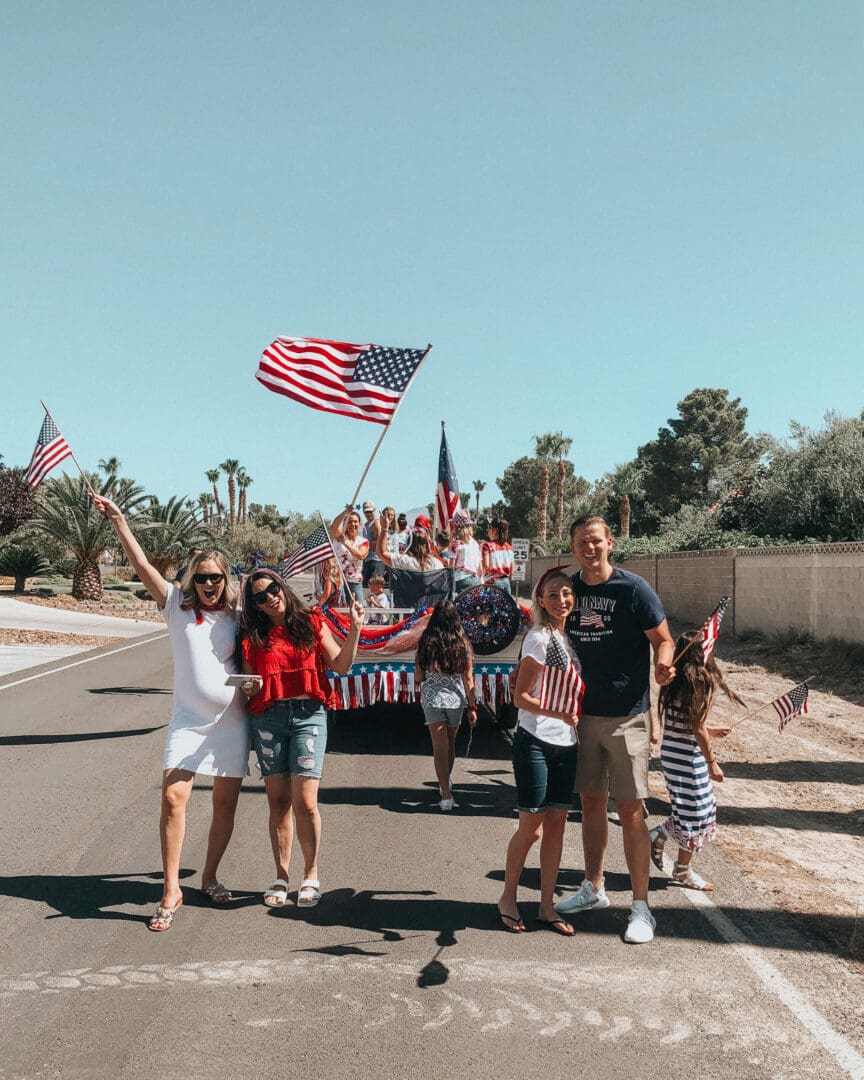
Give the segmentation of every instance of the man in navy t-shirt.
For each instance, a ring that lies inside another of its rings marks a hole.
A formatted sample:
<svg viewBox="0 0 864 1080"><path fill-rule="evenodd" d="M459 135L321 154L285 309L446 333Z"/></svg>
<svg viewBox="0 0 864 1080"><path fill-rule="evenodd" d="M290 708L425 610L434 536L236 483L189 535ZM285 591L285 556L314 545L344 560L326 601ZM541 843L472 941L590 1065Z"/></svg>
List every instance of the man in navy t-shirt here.
<svg viewBox="0 0 864 1080"><path fill-rule="evenodd" d="M581 569L572 577L576 602L565 629L578 654L586 687L579 727L579 751L576 784L582 803L582 832L586 879L577 891L559 900L555 908L564 915L610 906L604 889L603 866L608 839L607 802L609 794L615 801L623 832L624 849L633 891L633 903L624 941L635 943L651 941L656 923L647 904L651 842L643 818L642 800L648 796L650 664L652 646L655 652L655 680L662 685L672 680L674 647L660 599L643 578L613 566L609 559L613 543L607 523L602 517L588 515L576 520L571 527L571 549L578 559Z"/></svg>

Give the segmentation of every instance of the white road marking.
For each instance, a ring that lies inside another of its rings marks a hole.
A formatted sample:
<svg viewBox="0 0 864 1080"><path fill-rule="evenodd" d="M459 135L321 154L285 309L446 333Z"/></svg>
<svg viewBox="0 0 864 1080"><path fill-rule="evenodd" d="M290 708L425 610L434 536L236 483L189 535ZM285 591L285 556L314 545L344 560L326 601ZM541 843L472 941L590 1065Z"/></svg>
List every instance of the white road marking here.
<svg viewBox="0 0 864 1080"><path fill-rule="evenodd" d="M168 636L166 631L153 637L149 637L145 640L122 646L95 656L76 661L51 670L17 680L0 686L0 691L24 684L37 679L62 672L78 666L108 657L118 653L157 641Z"/></svg>
<svg viewBox="0 0 864 1080"><path fill-rule="evenodd" d="M516 1032L530 1039L569 1038L576 1029L608 1044L639 1042L658 1051L712 1034L722 1039L726 1050L750 1054L767 1050L795 1057L797 1076L824 1076L826 1051L853 1080L864 1080L862 1059L799 994L796 990L701 893L690 898L743 961L791 1013L790 1022L782 1025L770 1000L742 1012L738 994L718 985L712 970L693 969L684 981L675 967L653 970L583 962L499 961L465 958L448 959L448 983L423 990L417 989L418 964L377 958L304 956L278 960L185 962L177 964L113 965L97 970L79 968L0 975L0 1001L26 996L155 989L159 992L285 986L319 988L344 1019L370 1032L387 1026L432 1031L460 1022L473 1024L479 1033ZM267 1027L285 1022L285 1017L260 1014L245 1021L249 1027Z"/></svg>
<svg viewBox="0 0 864 1080"><path fill-rule="evenodd" d="M806 1002L794 985L752 945L730 919L717 909L710 897L704 893L686 890L686 897L701 912L723 939L733 946L737 954L759 979L770 993L776 996L817 1041L838 1063L853 1080L864 1080L864 1059L828 1022L819 1012Z"/></svg>

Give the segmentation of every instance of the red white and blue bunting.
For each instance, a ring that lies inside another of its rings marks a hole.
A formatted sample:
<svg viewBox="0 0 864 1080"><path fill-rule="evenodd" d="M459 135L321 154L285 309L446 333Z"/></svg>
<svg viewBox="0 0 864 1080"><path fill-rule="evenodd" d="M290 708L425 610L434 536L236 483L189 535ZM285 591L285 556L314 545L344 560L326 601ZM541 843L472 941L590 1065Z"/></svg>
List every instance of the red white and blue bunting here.
<svg viewBox="0 0 864 1080"><path fill-rule="evenodd" d="M357 662L346 676L340 675L328 670L328 676L340 702L338 708L343 710L364 707L380 702L393 703L407 703L418 701L414 683L415 667L413 662ZM503 662L474 663L476 701L491 706L510 702L509 675L517 663Z"/></svg>

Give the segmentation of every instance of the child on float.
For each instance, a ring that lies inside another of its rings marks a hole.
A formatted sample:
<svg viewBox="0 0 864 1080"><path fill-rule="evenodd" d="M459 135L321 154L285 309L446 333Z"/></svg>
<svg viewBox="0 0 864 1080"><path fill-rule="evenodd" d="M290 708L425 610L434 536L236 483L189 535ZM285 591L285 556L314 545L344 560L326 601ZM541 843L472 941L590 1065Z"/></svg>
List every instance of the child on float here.
<svg viewBox="0 0 864 1080"><path fill-rule="evenodd" d="M534 590L534 628L524 637L513 699L518 708L518 723L513 742L513 759L519 811L518 827L507 848L504 889L496 907L502 928L511 933L523 933L526 928L517 905L517 888L530 848L540 840L540 902L536 923L568 938L575 930L553 909L554 891L560 866L565 826L572 802L576 772L578 711L563 713L541 708L540 698L544 668L551 635L578 668L578 661L563 627L575 604L571 577L558 567L543 574Z"/></svg>
<svg viewBox="0 0 864 1080"><path fill-rule="evenodd" d="M432 744L434 766L441 796L438 806L444 812L452 811L455 806L450 784L455 757L455 740L463 715L467 711L469 726L474 727L477 720L473 666L473 649L464 632L459 614L452 601L444 599L436 604L419 641L415 659L415 686L418 690Z"/></svg>
<svg viewBox="0 0 864 1080"><path fill-rule="evenodd" d="M724 774L714 752L712 737L728 734L729 728L708 726L707 721L718 689L730 700L743 706L742 701L727 685L712 654L705 660L701 640L701 632L693 630L682 634L676 643L676 674L671 683L660 688L658 704L659 718L663 728L660 761L671 805L671 814L664 823L650 831L652 863L663 871L663 852L667 839L678 845L678 855L672 873L672 883L700 891L712 891L715 886L694 871L691 864L693 855L716 836L716 805L712 782L723 782Z"/></svg>
<svg viewBox="0 0 864 1080"><path fill-rule="evenodd" d="M376 574L369 578L369 587L368 606L372 613L367 616L367 625L386 625L388 621L388 616L382 613L390 608L390 600L384 589L385 581L383 576Z"/></svg>

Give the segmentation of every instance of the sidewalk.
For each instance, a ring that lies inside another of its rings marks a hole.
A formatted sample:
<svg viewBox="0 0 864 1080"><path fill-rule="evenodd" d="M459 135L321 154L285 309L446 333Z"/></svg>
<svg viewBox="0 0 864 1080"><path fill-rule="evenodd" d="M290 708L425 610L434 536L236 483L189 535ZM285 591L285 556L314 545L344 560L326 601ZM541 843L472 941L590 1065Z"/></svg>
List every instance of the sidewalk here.
<svg viewBox="0 0 864 1080"><path fill-rule="evenodd" d="M106 645L111 638L133 638L155 633L164 628L163 624L157 622L99 615L48 607L17 600L0 594L0 629L83 635L104 638ZM48 663L91 650L99 646L91 644L13 644L0 646L0 676Z"/></svg>

